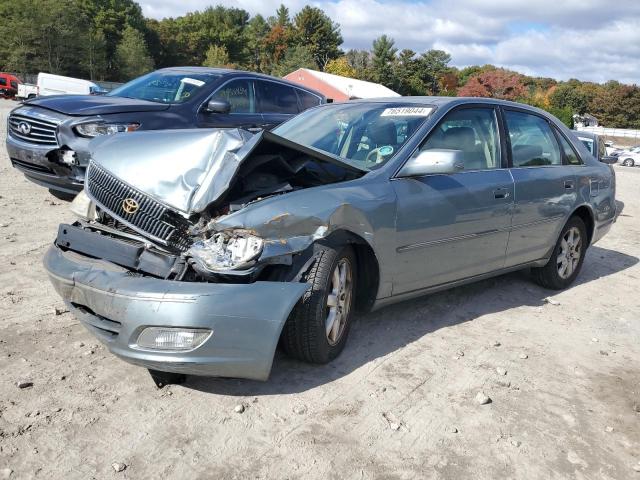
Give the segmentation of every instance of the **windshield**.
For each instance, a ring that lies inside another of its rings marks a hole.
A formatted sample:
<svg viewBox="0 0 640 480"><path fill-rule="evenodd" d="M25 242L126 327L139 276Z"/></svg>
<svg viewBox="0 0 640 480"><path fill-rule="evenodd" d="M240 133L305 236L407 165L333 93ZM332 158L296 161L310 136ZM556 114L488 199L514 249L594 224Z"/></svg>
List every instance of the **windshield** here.
<svg viewBox="0 0 640 480"><path fill-rule="evenodd" d="M581 137L580 138L579 138L581 141L582 142L593 156L594 153L594 144L593 140Z"/></svg>
<svg viewBox="0 0 640 480"><path fill-rule="evenodd" d="M389 161L422 124L435 108L431 106L394 103L354 103L328 105L308 110L276 128L273 132L296 143L310 147L350 161L360 167L371 170L379 167Z"/></svg>
<svg viewBox="0 0 640 480"><path fill-rule="evenodd" d="M221 76L214 73L198 73L170 72L156 71L135 79L115 89L106 95L146 100L161 103L183 103L189 100L200 89L204 86L210 84Z"/></svg>

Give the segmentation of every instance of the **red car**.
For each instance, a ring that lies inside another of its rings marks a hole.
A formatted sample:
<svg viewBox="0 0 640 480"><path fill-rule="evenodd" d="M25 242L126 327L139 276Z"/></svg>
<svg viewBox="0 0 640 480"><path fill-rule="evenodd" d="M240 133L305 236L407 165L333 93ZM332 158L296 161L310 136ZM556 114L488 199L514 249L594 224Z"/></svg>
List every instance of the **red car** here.
<svg viewBox="0 0 640 480"><path fill-rule="evenodd" d="M18 88L18 84L22 82L15 76L11 74L7 73L0 72L0 97L8 98L12 98L16 95Z"/></svg>

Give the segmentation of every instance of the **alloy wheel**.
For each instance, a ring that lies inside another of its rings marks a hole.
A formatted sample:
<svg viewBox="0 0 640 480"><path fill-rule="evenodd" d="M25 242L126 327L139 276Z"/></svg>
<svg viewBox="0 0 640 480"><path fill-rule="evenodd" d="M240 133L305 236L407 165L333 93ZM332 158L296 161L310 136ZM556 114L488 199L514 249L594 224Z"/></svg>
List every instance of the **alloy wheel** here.
<svg viewBox="0 0 640 480"><path fill-rule="evenodd" d="M557 264L558 274L562 279L566 279L570 277L576 269L579 263L582 252L582 241L579 229L575 227L572 227L566 231L561 241L561 250L557 257Z"/></svg>
<svg viewBox="0 0 640 480"><path fill-rule="evenodd" d="M328 294L326 303L327 309L327 315L325 324L327 340L330 345L336 345L339 341L344 331L351 306L351 300L353 283L352 278L352 268L348 258L342 258L335 267L331 277L330 290Z"/></svg>

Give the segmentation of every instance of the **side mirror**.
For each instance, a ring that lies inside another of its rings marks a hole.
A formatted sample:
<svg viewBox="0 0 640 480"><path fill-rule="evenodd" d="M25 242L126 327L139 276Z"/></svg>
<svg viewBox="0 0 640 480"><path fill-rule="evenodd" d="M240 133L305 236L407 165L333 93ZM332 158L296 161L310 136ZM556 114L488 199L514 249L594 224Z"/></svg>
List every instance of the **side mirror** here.
<svg viewBox="0 0 640 480"><path fill-rule="evenodd" d="M618 161L618 157L606 155L606 156L601 157L600 160L603 163L611 165L612 164L616 164Z"/></svg>
<svg viewBox="0 0 640 480"><path fill-rule="evenodd" d="M460 150L438 149L432 149L430 150L425 150L421 152L407 161L398 174L399 177L413 177L422 176L430 174L444 174L457 173L464 170L464 153Z"/></svg>
<svg viewBox="0 0 640 480"><path fill-rule="evenodd" d="M215 113L226 114L230 112L231 108L230 103L224 100L210 99L206 106L205 111L211 113Z"/></svg>

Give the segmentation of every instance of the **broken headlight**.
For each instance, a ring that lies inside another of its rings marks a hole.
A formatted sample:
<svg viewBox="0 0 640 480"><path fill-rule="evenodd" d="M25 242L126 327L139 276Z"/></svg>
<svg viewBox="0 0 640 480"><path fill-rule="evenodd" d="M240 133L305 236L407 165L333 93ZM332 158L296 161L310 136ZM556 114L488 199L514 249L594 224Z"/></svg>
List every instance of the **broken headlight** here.
<svg viewBox="0 0 640 480"><path fill-rule="evenodd" d="M190 248L187 253L202 269L213 272L218 272L231 270L246 267L261 254L264 242L261 238L243 231L234 231L230 232L223 232L217 233L208 239L196 241Z"/></svg>
<svg viewBox="0 0 640 480"><path fill-rule="evenodd" d="M80 123L74 127L75 131L80 135L84 137L88 137L92 138L98 136L126 132L132 132L136 130L140 127L140 123L130 123L126 124L97 122Z"/></svg>

